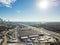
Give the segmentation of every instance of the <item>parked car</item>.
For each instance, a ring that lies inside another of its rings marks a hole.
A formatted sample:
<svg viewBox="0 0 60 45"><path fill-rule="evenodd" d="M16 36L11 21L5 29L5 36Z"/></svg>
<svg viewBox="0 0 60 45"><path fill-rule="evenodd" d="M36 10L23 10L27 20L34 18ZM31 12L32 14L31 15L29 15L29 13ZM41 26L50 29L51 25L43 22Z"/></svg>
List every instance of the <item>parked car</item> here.
<svg viewBox="0 0 60 45"><path fill-rule="evenodd" d="M33 45L33 44L29 42L30 43L25 44L28 45Z"/></svg>

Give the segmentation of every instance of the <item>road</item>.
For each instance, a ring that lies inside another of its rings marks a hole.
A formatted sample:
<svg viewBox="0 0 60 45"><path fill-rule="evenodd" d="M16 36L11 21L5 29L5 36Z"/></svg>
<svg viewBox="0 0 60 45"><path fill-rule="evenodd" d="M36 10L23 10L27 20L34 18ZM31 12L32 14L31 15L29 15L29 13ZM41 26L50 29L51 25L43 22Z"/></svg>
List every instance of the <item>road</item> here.
<svg viewBox="0 0 60 45"><path fill-rule="evenodd" d="M25 45L27 44L20 42L22 43L8 43L8 45Z"/></svg>
<svg viewBox="0 0 60 45"><path fill-rule="evenodd" d="M54 37L56 38L60 38L60 33L58 33L51 31L47 30L43 28L38 28L30 26L28 26L28 27L41 32L42 33L49 35L47 34L49 34Z"/></svg>
<svg viewBox="0 0 60 45"><path fill-rule="evenodd" d="M9 43L6 45L21 45L18 43Z"/></svg>
<svg viewBox="0 0 60 45"><path fill-rule="evenodd" d="M50 34L50 35L55 37L56 38L60 38L60 33L52 32L54 31L49 31L45 29L44 30L45 32Z"/></svg>

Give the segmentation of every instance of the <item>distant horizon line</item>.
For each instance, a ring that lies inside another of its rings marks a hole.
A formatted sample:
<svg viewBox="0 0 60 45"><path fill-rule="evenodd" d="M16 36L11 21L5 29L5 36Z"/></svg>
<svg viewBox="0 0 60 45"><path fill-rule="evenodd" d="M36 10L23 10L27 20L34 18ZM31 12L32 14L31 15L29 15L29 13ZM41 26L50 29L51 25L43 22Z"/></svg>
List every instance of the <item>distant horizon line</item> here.
<svg viewBox="0 0 60 45"><path fill-rule="evenodd" d="M7 20L9 21L4 20L7 22L43 22L41 23L50 22L60 22L60 21L13 21Z"/></svg>
<svg viewBox="0 0 60 45"><path fill-rule="evenodd" d="M0 19L7 22L60 22L60 20L39 20L41 21L37 20L12 20L6 19L8 20L1 18Z"/></svg>

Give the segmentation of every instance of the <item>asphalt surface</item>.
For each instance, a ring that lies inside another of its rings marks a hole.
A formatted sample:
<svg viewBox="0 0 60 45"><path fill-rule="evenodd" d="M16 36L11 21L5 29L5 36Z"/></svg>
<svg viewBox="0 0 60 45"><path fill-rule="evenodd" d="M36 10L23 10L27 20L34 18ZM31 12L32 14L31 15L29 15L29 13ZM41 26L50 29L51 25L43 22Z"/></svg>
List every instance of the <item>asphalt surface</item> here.
<svg viewBox="0 0 60 45"><path fill-rule="evenodd" d="M60 33L58 33L51 31L47 30L43 28L38 28L30 26L28 26L28 27L38 31L47 35L49 34L54 37L56 38L60 38Z"/></svg>
<svg viewBox="0 0 60 45"><path fill-rule="evenodd" d="M8 43L8 45L27 45L24 43Z"/></svg>

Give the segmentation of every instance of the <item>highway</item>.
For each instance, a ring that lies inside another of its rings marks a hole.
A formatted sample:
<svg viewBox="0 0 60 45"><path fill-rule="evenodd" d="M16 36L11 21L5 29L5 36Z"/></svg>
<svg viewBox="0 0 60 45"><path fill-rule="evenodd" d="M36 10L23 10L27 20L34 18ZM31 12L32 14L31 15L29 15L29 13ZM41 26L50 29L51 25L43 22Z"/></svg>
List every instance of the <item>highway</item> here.
<svg viewBox="0 0 60 45"><path fill-rule="evenodd" d="M60 33L52 32L54 31L49 31L45 29L44 30L45 32L50 34L52 36L56 38L60 38Z"/></svg>
<svg viewBox="0 0 60 45"><path fill-rule="evenodd" d="M6 45L26 45L26 44L21 42L19 43L9 43Z"/></svg>
<svg viewBox="0 0 60 45"><path fill-rule="evenodd" d="M38 28L30 26L28 26L28 27L41 32L42 33L47 34L45 35L50 35L56 38L60 38L60 33L58 33L51 31L48 30L43 28Z"/></svg>

